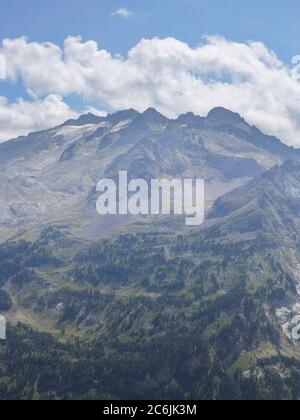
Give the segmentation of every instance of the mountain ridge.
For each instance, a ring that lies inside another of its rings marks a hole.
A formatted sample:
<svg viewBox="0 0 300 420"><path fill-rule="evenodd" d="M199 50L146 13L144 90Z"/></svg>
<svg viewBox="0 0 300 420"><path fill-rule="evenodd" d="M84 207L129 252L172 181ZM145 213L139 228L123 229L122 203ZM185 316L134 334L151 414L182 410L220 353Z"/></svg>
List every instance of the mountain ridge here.
<svg viewBox="0 0 300 420"><path fill-rule="evenodd" d="M10 194L0 203L0 213L6 216L0 223L0 229L7 232L35 220L42 222L50 222L52 217L63 220L72 218L83 222L87 214L96 219L95 203L91 199L97 183L102 177L117 177L119 170L128 170L129 178L140 177L147 179L154 178L203 178L206 182L207 207L211 205L214 200L225 193L247 182L251 178L292 157L298 158L300 151L289 147L275 138L266 135L248 124L240 115L220 107L212 110L206 118L189 113L181 115L175 119L169 119L151 107L141 114L133 109L125 110L104 116L97 116L90 113L81 116L76 120L70 120L55 128L38 132L0 144L0 170L16 195Z"/></svg>
<svg viewBox="0 0 300 420"><path fill-rule="evenodd" d="M233 125L219 118L210 125L189 114L163 128L166 120L151 109L145 116L137 116L138 124L131 126L136 114L131 111L90 124L68 125L52 130L45 138L40 134L28 139L32 150L2 166L0 190L5 200L1 204L0 282L2 307L9 322L9 345L1 350L0 366L5 376L1 384L4 396L24 395L24 390L15 390L14 383L19 377L26 378L26 393L50 399L85 397L100 398L108 394L119 399L146 398L192 399L261 398L288 395L299 400L300 355L299 332L294 322L300 317L300 164L297 159L289 160L285 149L274 146L277 156L242 139L239 130L251 134L251 127L235 116ZM202 227L186 228L180 217L121 220L118 227L113 219L95 216L96 183L101 176L115 177L120 169L127 169L130 177L182 177L205 176L209 189L220 186L219 196L207 207L208 217ZM48 148L36 149L34 143L43 140ZM23 361L24 345L27 353L35 356ZM61 366L68 365L67 376L61 374Z"/></svg>

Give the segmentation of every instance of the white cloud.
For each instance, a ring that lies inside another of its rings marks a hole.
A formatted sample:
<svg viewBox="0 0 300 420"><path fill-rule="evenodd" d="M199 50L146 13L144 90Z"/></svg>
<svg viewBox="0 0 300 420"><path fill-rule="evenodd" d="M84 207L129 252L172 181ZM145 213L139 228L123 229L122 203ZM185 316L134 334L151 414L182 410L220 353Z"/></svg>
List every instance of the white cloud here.
<svg viewBox="0 0 300 420"><path fill-rule="evenodd" d="M24 38L3 41L0 53L5 57L7 78L12 82L20 78L26 89L35 99L54 94L65 97L71 94L77 94L87 101L98 100L110 109L136 108L140 112L151 105L171 118L188 111L203 115L216 106L223 106L238 112L253 124L291 144L300 146L300 69L296 56L293 67L289 67L280 61L276 55L260 42L235 43L218 36L205 38L201 44L194 48L173 38L142 40L129 52L127 57L114 56L106 50L99 48L95 41L82 42L79 37L70 37L66 39L62 48L52 43L39 43L29 42Z"/></svg>
<svg viewBox="0 0 300 420"><path fill-rule="evenodd" d="M70 110L67 104L65 104L60 96L52 94L47 97L43 100L27 101L20 99L15 102L10 102L4 97L0 97L0 142L13 138L19 135L23 135L33 131L39 130L50 127L53 127L62 123L68 119L78 117L78 114Z"/></svg>
<svg viewBox="0 0 300 420"><path fill-rule="evenodd" d="M124 18L129 18L133 16L134 14L133 12L124 7L123 7L121 8L120 8L114 12L113 12L111 16L114 17L116 16Z"/></svg>
<svg viewBox="0 0 300 420"><path fill-rule="evenodd" d="M6 79L6 64L5 59L1 53L0 55L0 81Z"/></svg>

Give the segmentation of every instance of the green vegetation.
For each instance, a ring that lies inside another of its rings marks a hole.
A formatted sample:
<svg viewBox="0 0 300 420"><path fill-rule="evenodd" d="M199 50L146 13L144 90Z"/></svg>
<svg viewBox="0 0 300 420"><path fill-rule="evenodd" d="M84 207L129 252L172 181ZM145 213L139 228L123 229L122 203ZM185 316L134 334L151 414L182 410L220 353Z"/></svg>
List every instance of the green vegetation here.
<svg viewBox="0 0 300 420"><path fill-rule="evenodd" d="M294 398L300 397L299 391L291 384L300 369L295 360L283 359L280 365L289 367L285 376L279 373L271 358L265 360L266 372L259 353L260 345L267 342L272 347L280 348L286 345L271 309L271 300L289 297L294 291L294 285L274 249L274 243L261 254L261 245L254 240L243 240L233 243L214 238L210 229L183 235L174 235L171 230L127 233L92 243L80 243L72 238L67 229L53 228L43 230L40 236L30 242L25 240L7 242L0 247L0 283L6 288L0 294L0 303L11 321L7 343L0 347L0 396L4 399L165 399L221 399L274 398L279 395ZM22 324L14 324L17 319L24 319L33 329ZM277 388L271 387L275 379Z"/></svg>

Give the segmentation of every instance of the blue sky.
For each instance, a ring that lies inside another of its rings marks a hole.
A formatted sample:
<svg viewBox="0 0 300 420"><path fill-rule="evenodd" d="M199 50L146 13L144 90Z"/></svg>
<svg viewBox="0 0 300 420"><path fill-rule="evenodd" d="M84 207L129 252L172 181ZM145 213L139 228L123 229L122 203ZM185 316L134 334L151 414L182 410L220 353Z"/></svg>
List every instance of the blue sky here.
<svg viewBox="0 0 300 420"><path fill-rule="evenodd" d="M15 39L25 35L30 42L51 42L62 48L65 39L70 35L82 37L82 43L90 40L97 41L99 49L105 50L113 55L120 54L127 58L128 51L140 43L143 38L147 39L172 37L177 40L187 43L191 48L197 47L203 40L203 35L207 34L212 35L219 34L227 40L247 45L248 40L261 42L269 49L274 50L278 58L285 63L287 70L291 67L292 56L300 54L300 27L299 23L300 9L300 0L266 0L262 1L220 0L59 0L2 0L0 18L0 41L6 38ZM51 89L44 91L44 98L47 94L56 93L62 96L66 104L74 110L79 111L87 105L106 110L115 109L127 101L108 101L99 94L97 98L86 98L84 94L78 94L76 89L66 94ZM24 75L20 69L17 77L11 77L6 82L0 81L0 95L10 101L14 101L21 96L27 101L32 100L31 91L25 81L28 74ZM131 14L127 17L112 14L121 8L125 9ZM159 100L148 101L150 105L161 105L161 110L168 109ZM249 118L258 123L264 119L258 115L252 118L249 110ZM206 111L207 107L194 104L194 110ZM211 77L210 73L202 79L207 81ZM237 77L234 70L229 79ZM217 100L209 100L208 104L215 104ZM225 82L228 76L226 70L224 77ZM222 101L232 106L231 101ZM227 54L232 54L229 48ZM198 72L194 69L188 72ZM251 103L257 102L252 98ZM175 51L177 46L173 45ZM240 101L236 107L240 106Z"/></svg>
<svg viewBox="0 0 300 420"><path fill-rule="evenodd" d="M60 43L69 35L80 35L85 39L95 39L105 48L115 53L120 53L124 54L142 38L162 37L171 36L194 45L200 41L201 36L205 33L213 34L217 33L236 41L245 41L249 39L262 41L276 52L280 58L287 61L299 51L300 27L299 23L300 9L300 2L296 0L254 0L250 1L232 0L66 0L28 0L24 1L16 0L2 0L0 18L0 38L27 35L31 40L40 41L49 41ZM120 7L125 7L132 11L136 14L134 19L113 19L109 16Z"/></svg>
<svg viewBox="0 0 300 420"><path fill-rule="evenodd" d="M299 23L300 5L299 0L254 0L250 1L232 0L62 0L2 0L0 18L0 39L26 36L32 41L62 43L68 35L79 35L85 40L93 39L110 52L124 55L143 38L164 37L171 36L195 46L199 43L203 34L220 34L231 40L243 42L250 40L262 41L277 54L279 58L288 63L294 55L300 53L300 27ZM25 94L21 84L1 84L1 93L12 99ZM134 13L133 18L111 17L113 13L121 7L126 8ZM80 99L74 97L70 99L74 106L81 106Z"/></svg>

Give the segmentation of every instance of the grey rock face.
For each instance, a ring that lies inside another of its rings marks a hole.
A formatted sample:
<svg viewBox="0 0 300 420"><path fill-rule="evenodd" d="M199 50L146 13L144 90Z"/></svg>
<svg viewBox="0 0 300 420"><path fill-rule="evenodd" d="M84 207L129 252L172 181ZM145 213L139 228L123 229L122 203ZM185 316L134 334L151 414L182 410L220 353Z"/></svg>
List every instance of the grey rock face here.
<svg viewBox="0 0 300 420"><path fill-rule="evenodd" d="M151 107L142 114L132 109L118 112L106 117L99 117L92 114L83 115L77 120L71 120L58 127L8 141L0 145L0 189L1 193L0 210L0 230L12 233L31 224L49 223L53 221L61 221L73 223L77 225L87 223L96 216L95 205L95 186L102 177L117 177L119 170L128 170L130 178L141 177L147 179L154 178L205 178L207 186L207 200L211 201L266 170L291 158L298 159L299 151L285 145L275 138L264 134L250 125L238 115L222 108L213 109L206 118L189 113L171 121ZM295 193L295 189L289 184L288 188Z"/></svg>

